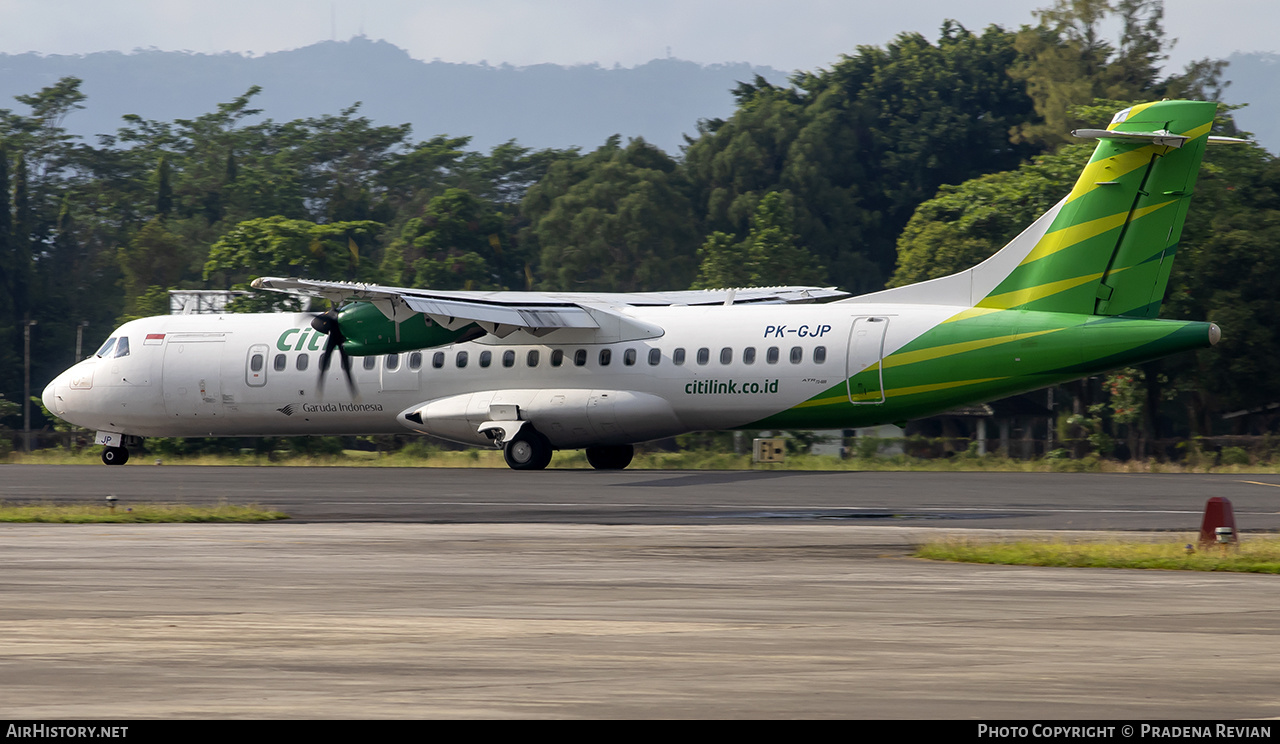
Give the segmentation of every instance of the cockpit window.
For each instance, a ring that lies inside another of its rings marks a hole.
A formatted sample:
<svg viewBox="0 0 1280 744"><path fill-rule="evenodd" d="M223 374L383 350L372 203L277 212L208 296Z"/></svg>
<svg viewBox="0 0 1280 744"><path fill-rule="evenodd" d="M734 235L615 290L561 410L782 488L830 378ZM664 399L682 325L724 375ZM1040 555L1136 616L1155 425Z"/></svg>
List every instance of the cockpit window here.
<svg viewBox="0 0 1280 744"><path fill-rule="evenodd" d="M115 337L111 337L102 345L95 355L100 358L109 358L117 340Z"/></svg>
<svg viewBox="0 0 1280 744"><path fill-rule="evenodd" d="M116 345L115 353L114 355L116 358L128 356L130 352L128 337L120 337Z"/></svg>

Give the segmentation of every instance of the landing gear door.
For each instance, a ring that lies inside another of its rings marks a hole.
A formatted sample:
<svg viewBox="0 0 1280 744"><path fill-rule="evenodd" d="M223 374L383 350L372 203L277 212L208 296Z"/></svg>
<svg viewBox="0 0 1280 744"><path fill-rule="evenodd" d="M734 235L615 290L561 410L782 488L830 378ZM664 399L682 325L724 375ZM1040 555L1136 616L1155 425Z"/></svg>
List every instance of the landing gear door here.
<svg viewBox="0 0 1280 744"><path fill-rule="evenodd" d="M855 318L851 331L848 349L846 375L848 396L851 403L858 405L883 403L885 399L882 364L884 345L889 319L883 316L863 316Z"/></svg>

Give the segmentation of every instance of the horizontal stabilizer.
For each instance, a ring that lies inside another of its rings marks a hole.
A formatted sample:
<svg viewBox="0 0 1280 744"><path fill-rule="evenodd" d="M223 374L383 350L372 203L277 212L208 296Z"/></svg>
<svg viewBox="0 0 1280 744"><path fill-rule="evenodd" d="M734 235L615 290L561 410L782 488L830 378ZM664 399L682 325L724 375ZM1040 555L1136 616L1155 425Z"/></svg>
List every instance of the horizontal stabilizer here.
<svg viewBox="0 0 1280 744"><path fill-rule="evenodd" d="M1071 132L1076 138L1108 139L1147 143L1176 148L1180 148L1191 138L1185 135L1176 134L1163 130L1152 132L1132 132L1112 130L1086 129L1078 129ZM1208 136L1206 140L1208 145L1247 144L1253 144L1252 140L1221 136Z"/></svg>

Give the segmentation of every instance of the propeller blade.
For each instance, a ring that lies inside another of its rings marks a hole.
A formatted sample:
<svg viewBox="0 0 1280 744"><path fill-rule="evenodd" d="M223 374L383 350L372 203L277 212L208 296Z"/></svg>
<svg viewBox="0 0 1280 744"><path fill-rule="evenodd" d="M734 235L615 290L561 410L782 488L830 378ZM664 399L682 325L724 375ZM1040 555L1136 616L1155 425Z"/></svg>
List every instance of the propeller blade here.
<svg viewBox="0 0 1280 744"><path fill-rule="evenodd" d="M317 383L317 394L322 398L325 380L331 363L332 353L336 347L342 357L344 370L346 372L349 384L353 384L350 377L349 364L346 360L346 354L342 347L343 339L336 311L331 310L313 317L311 324L314 330L327 336L325 346L322 352L319 367L319 375Z"/></svg>
<svg viewBox="0 0 1280 744"><path fill-rule="evenodd" d="M357 388L355 384L351 370L351 358L339 344L338 348L341 367L344 373L348 387L353 399L358 400L360 396Z"/></svg>

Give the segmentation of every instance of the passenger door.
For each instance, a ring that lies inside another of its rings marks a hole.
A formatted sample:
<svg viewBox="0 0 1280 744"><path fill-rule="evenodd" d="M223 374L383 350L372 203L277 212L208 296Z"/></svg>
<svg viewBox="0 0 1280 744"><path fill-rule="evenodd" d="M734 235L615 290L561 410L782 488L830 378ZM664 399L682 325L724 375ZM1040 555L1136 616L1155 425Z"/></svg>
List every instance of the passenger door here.
<svg viewBox="0 0 1280 744"><path fill-rule="evenodd" d="M846 374L848 396L851 403L860 405L867 404L879 404L885 401L882 365L884 344L889 318L882 316L866 316L855 318L851 331L848 348Z"/></svg>

